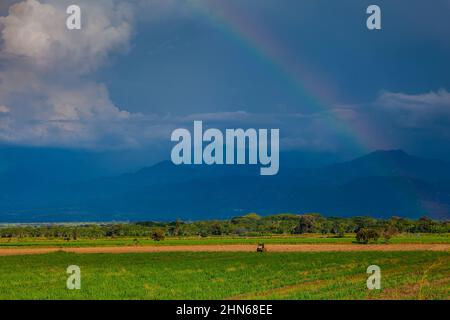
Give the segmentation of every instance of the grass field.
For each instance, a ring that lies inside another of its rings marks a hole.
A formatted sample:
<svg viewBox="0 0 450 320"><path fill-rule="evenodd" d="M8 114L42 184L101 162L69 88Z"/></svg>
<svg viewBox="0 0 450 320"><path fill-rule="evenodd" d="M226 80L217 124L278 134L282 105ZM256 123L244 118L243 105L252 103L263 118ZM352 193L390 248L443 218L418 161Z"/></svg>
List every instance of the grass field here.
<svg viewBox="0 0 450 320"><path fill-rule="evenodd" d="M189 253L96 254L82 255L67 253L57 253L41 255L0 257L0 299L450 299L450 252L423 252L359 252L303 253ZM373 264L380 265L382 274L382 291L370 291L366 289L367 267ZM66 287L66 268L73 264L81 267L82 290L69 291Z"/></svg>
<svg viewBox="0 0 450 320"><path fill-rule="evenodd" d="M99 254L56 253L33 255L0 256L0 299L450 299L450 252L415 251L403 252L359 252L269 252L262 254L250 252L174 252ZM355 237L351 233L342 238L308 234L299 236L238 237L172 238L159 242L146 238L81 239L68 241L52 239L16 238L0 240L0 249L43 248L65 248L158 246L255 245L261 242L276 245L326 244L331 245L346 244L354 248ZM450 234L438 234L408 235L397 235L390 240L391 244L450 244ZM382 291L369 291L366 287L367 267L374 264L380 266L382 273ZM66 270L69 265L79 265L82 273L82 290L69 291L66 287Z"/></svg>
<svg viewBox="0 0 450 320"><path fill-rule="evenodd" d="M318 234L313 235L312 234L297 236L290 235L282 236L252 237L229 237L225 236L201 238L197 237L181 238L169 238L160 242L156 242L148 238L123 238L101 239L94 240L90 239L82 239L66 241L61 239L27 238L0 239L0 248L29 247L85 247L108 246L158 245L203 245L252 244L256 245L261 242L268 244L315 244L319 243L328 244L350 244L355 242L355 234L347 234L344 238L339 238ZM450 243L450 234L404 234L393 237L389 243L421 243L425 244L438 243ZM377 242L383 243L383 239Z"/></svg>

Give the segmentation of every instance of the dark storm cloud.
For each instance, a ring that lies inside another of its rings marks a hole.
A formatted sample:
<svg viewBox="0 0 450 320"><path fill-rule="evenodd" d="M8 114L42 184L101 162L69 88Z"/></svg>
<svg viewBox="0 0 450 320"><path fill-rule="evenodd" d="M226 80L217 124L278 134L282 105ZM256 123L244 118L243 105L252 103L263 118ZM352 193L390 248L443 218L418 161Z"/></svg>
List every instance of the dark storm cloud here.
<svg viewBox="0 0 450 320"><path fill-rule="evenodd" d="M0 138L13 143L99 148L111 145L148 148L156 144L169 144L170 131L179 126L189 126L193 120L203 120L216 127L274 127L282 129L282 148L332 151L384 148L403 148L428 155L450 156L448 140L450 72L450 43L448 39L450 1L438 0L432 2L392 0L376 2L382 9L382 31L371 32L365 27L366 9L372 1L358 0L325 1L269 0L221 0L81 1L89 15L99 16L105 24L80 39L82 50L77 50L76 41L67 41L58 30L60 23L52 25L43 8L44 4L63 21L65 2L49 0L26 0L23 4L36 6L35 16L27 17L13 11L14 19L2 20L2 53L0 65L5 66L0 89ZM13 36L21 30L36 31L59 45L49 46ZM0 15L6 16L11 1L1 1ZM77 76L66 76L65 66ZM6 62L5 54L18 57Z"/></svg>

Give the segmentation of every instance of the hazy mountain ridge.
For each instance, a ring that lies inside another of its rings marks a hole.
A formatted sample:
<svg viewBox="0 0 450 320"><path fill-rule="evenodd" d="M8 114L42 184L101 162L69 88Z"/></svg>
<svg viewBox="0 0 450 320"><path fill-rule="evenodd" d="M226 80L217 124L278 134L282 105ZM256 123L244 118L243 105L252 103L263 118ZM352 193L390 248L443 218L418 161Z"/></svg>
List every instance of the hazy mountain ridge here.
<svg viewBox="0 0 450 320"><path fill-rule="evenodd" d="M396 215L414 218L424 215L440 218L450 218L450 164L442 161L411 156L400 150L387 151L377 151L353 160L317 168L295 167L291 158L289 165L284 166L282 161L280 175L272 177L260 177L256 166L176 166L169 162L163 162L136 172L107 178L98 178L82 182L57 185L37 192L8 195L4 193L0 197L0 221L21 220L153 220L220 218L253 212L264 214L287 212L301 213L306 212L319 212L326 215L350 216L355 215L368 215L383 217Z"/></svg>

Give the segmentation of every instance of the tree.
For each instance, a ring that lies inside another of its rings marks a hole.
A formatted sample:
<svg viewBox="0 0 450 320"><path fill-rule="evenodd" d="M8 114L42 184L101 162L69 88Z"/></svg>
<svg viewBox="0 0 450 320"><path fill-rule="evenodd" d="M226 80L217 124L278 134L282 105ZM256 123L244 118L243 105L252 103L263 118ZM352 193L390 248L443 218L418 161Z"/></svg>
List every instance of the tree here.
<svg viewBox="0 0 450 320"><path fill-rule="evenodd" d="M162 229L156 229L152 231L152 235L151 236L154 241L161 241L165 239L165 231Z"/></svg>
<svg viewBox="0 0 450 320"><path fill-rule="evenodd" d="M333 231L331 232L337 236L335 237L342 238L345 236L345 228L343 224L338 222L334 224L331 231Z"/></svg>
<svg viewBox="0 0 450 320"><path fill-rule="evenodd" d="M220 223L216 222L215 222L211 224L210 229L210 233L213 235L218 236L222 235L223 231L222 229L222 225Z"/></svg>
<svg viewBox="0 0 450 320"><path fill-rule="evenodd" d="M417 223L417 231L423 233L431 233L434 231L434 227L435 225L434 221L429 218L425 216L424 216L420 218Z"/></svg>
<svg viewBox="0 0 450 320"><path fill-rule="evenodd" d="M372 229L363 228L359 230L356 235L356 239L358 243L366 244L373 240L374 242L378 241L380 234L378 230Z"/></svg>
<svg viewBox="0 0 450 320"><path fill-rule="evenodd" d="M299 219L298 225L294 228L293 233L296 234L313 233L315 230L315 222L316 218L315 216L307 215L301 215Z"/></svg>
<svg viewBox="0 0 450 320"><path fill-rule="evenodd" d="M78 238L78 229L76 228L75 227L72 231L72 238L73 240L77 240Z"/></svg>
<svg viewBox="0 0 450 320"><path fill-rule="evenodd" d="M182 223L181 221L177 219L175 222L169 224L169 227L168 232L170 236L180 236L182 233L181 229L182 225Z"/></svg>
<svg viewBox="0 0 450 320"><path fill-rule="evenodd" d="M386 243L388 243L392 237L398 234L398 230L392 222L390 222L387 227L383 230L382 235Z"/></svg>
<svg viewBox="0 0 450 320"><path fill-rule="evenodd" d="M367 229L372 227L376 225L377 220L373 218L369 217L363 217L365 216L361 217L355 217L351 218L351 219L355 225L355 229L354 232L358 232L360 230L364 228Z"/></svg>

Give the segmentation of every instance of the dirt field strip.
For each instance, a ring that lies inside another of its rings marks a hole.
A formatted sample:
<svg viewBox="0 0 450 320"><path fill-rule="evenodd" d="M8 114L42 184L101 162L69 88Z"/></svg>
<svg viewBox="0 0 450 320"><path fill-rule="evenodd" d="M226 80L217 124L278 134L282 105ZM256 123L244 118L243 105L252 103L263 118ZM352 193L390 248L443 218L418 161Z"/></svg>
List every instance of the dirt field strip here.
<svg viewBox="0 0 450 320"><path fill-rule="evenodd" d="M0 256L24 255L45 254L57 252L64 252L82 254L97 254L101 253L110 254L133 253L173 252L256 252L256 245L197 245L185 246L134 246L112 247L91 247L69 248L38 248L0 249ZM450 244L379 244L369 245L347 244L301 244L297 245L266 245L267 252L344 252L367 251L450 251Z"/></svg>

